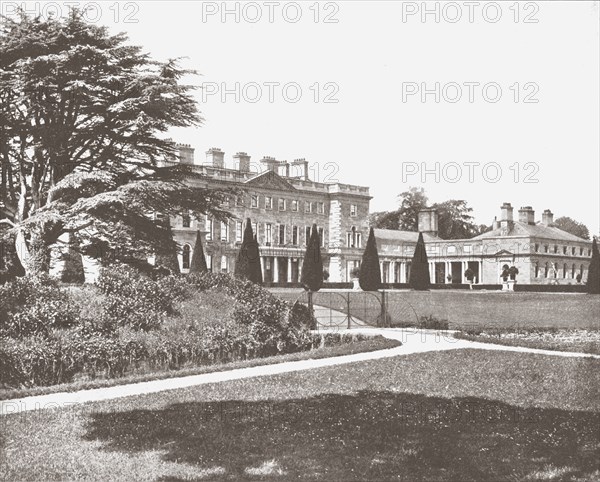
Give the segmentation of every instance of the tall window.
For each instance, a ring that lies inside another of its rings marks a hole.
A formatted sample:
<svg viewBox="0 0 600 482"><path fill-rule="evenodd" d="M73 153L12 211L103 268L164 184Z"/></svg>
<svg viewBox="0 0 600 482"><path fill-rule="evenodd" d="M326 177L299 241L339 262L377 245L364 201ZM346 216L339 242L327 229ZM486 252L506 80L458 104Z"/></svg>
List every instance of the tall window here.
<svg viewBox="0 0 600 482"><path fill-rule="evenodd" d="M298 200L292 200L291 205L291 210L295 212L299 211L298 210Z"/></svg>
<svg viewBox="0 0 600 482"><path fill-rule="evenodd" d="M310 239L311 233L311 226L307 226L305 230L305 244L308 245Z"/></svg>
<svg viewBox="0 0 600 482"><path fill-rule="evenodd" d="M567 254L567 246L563 246L563 254Z"/></svg>
<svg viewBox="0 0 600 482"><path fill-rule="evenodd" d="M278 210L281 211L286 211L286 200L281 198L279 198L278 203Z"/></svg>
<svg viewBox="0 0 600 482"><path fill-rule="evenodd" d="M227 257L223 255L221 257L221 272L226 273L228 272L228 266Z"/></svg>
<svg viewBox="0 0 600 482"><path fill-rule="evenodd" d="M539 264L537 261L535 264L534 277L537 278L538 278L540 273L539 272Z"/></svg>
<svg viewBox="0 0 600 482"><path fill-rule="evenodd" d="M312 205L310 201L305 201L305 213L311 213L312 211Z"/></svg>
<svg viewBox="0 0 600 482"><path fill-rule="evenodd" d="M358 212L358 206L355 204L351 204L350 207L350 215L354 217L357 216Z"/></svg>
<svg viewBox="0 0 600 482"><path fill-rule="evenodd" d="M563 278L567 279L566 278L568 277L568 270L566 262L563 266Z"/></svg>
<svg viewBox="0 0 600 482"><path fill-rule="evenodd" d="M554 252L555 254L558 253L558 246L556 245L554 245Z"/></svg>
<svg viewBox="0 0 600 482"><path fill-rule="evenodd" d="M209 254L205 256L208 272L212 272L213 268L213 256Z"/></svg>
<svg viewBox="0 0 600 482"><path fill-rule="evenodd" d="M229 227L227 222L221 222L221 241L227 242L229 238L229 235L228 230L229 232Z"/></svg>
<svg viewBox="0 0 600 482"><path fill-rule="evenodd" d="M258 195L256 194L252 194L251 197L251 207L253 208L257 208L259 200L258 199Z"/></svg>
<svg viewBox="0 0 600 482"><path fill-rule="evenodd" d="M258 224L255 222L253 222L252 225L253 234L255 235L258 240Z"/></svg>
<svg viewBox="0 0 600 482"><path fill-rule="evenodd" d="M279 244L281 245L285 245L286 243L286 226L282 224L283 225L279 225Z"/></svg>
<svg viewBox="0 0 600 482"><path fill-rule="evenodd" d="M535 252L539 252L539 244L536 243L535 246Z"/></svg>
<svg viewBox="0 0 600 482"><path fill-rule="evenodd" d="M182 215L182 226L185 228L189 228L191 225L191 218L189 212L188 210L188 212L184 212Z"/></svg>
<svg viewBox="0 0 600 482"><path fill-rule="evenodd" d="M266 223L268 224L265 224L265 241L269 246L272 242L272 226L270 223Z"/></svg>
<svg viewBox="0 0 600 482"><path fill-rule="evenodd" d="M239 207L244 205L244 199L242 195L236 197L236 206L238 206Z"/></svg>
<svg viewBox="0 0 600 482"><path fill-rule="evenodd" d="M318 202L317 205L317 213L320 214L324 214L324 203L322 202Z"/></svg>
<svg viewBox="0 0 600 482"><path fill-rule="evenodd" d="M296 226L292 226L292 244L296 246L299 244L298 241L298 227Z"/></svg>
<svg viewBox="0 0 600 482"><path fill-rule="evenodd" d="M243 236L243 225L242 221L236 221L236 242L242 242Z"/></svg>
<svg viewBox="0 0 600 482"><path fill-rule="evenodd" d="M575 279L576 275L576 265L573 262L572 266L571 277L573 279Z"/></svg>
<svg viewBox="0 0 600 482"><path fill-rule="evenodd" d="M190 245L186 244L183 246L182 263L182 269L186 270L190 268L191 250L191 249Z"/></svg>
<svg viewBox="0 0 600 482"><path fill-rule="evenodd" d="M265 196L265 209L272 209L273 207L273 200L271 196Z"/></svg>
<svg viewBox="0 0 600 482"><path fill-rule="evenodd" d="M576 253L576 247L572 247L572 255L575 255Z"/></svg>
<svg viewBox="0 0 600 482"><path fill-rule="evenodd" d="M362 248L362 234L359 232L357 232L356 235L356 247L358 248Z"/></svg>
<svg viewBox="0 0 600 482"><path fill-rule="evenodd" d="M207 215L206 217L205 224L205 228L207 232L206 236L206 240L208 241L212 241L213 237L213 221Z"/></svg>
<svg viewBox="0 0 600 482"><path fill-rule="evenodd" d="M322 227L321 227L319 228L318 229L318 233L320 242L320 246L323 247L324 247L324 231Z"/></svg>

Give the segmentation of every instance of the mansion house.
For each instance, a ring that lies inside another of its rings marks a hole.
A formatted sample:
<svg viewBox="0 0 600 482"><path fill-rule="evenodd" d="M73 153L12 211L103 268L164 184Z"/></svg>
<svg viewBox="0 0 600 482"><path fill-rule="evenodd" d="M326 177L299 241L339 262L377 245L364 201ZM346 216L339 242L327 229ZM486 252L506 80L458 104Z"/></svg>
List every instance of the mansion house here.
<svg viewBox="0 0 600 482"><path fill-rule="evenodd" d="M245 219L250 218L259 244L263 278L266 283L295 284L300 280L302 262L312 225L316 223L320 238L324 268L329 273L328 282L348 282L352 268L359 267L369 230L369 188L336 182L324 183L310 180L307 160L299 159L289 162L266 157L254 164L245 152L237 152L227 168L224 152L217 148L208 149L204 163L197 162L192 146L178 144L180 162L192 166L193 171L201 175L189 180L208 189L236 188L241 195L231 197L224 208L233 215L229 222L217 222L208 216L198 221L186 214L170 220L174 236L181 248L179 258L182 273L188 272L198 231L202 234L207 267L214 272L233 272L243 235ZM515 218L510 202L501 206L500 219L494 221L491 231L469 239L445 240L438 237L438 215L432 208L419 212L418 229L424 236L429 264L431 281L438 284L466 282L464 274L469 267L474 273L477 284L499 284L504 265L515 266L520 270L516 281L527 284L576 284L578 276L585 283L591 255L591 242L561 230L553 225L553 214L548 210L543 211L542 220L535 220L535 213L531 206L522 207ZM375 229L383 283L407 283L410 275L410 266L418 236L417 232Z"/></svg>
<svg viewBox="0 0 600 482"><path fill-rule="evenodd" d="M312 225L316 224L320 237L323 262L331 283L349 279L349 270L360 263L369 230L368 220L370 199L369 188L335 182L329 183L316 182L310 179L308 163L304 158L288 162L265 157L257 163L252 163L249 155L241 151L233 156L231 168L226 166L224 152L216 148L208 149L205 163L197 163L192 146L179 144L180 162L192 166L193 171L202 176L189 181L207 188L235 188L242 194L231 197L224 208L232 214L230 222L217 222L208 216L198 221L185 214L170 221L175 239L181 247L179 258L182 272L188 271L198 230L203 234L204 248L208 268L214 272L233 272L243 235L245 220L250 217L259 246L264 281L268 283L299 283L302 263Z"/></svg>

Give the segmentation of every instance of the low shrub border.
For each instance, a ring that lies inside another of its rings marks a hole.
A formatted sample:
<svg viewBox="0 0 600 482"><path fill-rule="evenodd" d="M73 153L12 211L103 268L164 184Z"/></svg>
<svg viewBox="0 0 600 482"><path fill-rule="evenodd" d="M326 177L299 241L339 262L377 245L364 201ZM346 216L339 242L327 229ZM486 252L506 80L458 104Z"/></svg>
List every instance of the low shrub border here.
<svg viewBox="0 0 600 482"><path fill-rule="evenodd" d="M137 383L154 380L189 376L250 367L311 359L320 359L375 351L393 348L402 345L399 341L385 338L380 335L366 335L348 332L350 333L341 333L314 334L314 349L306 351L225 363L159 371L148 373L129 374L119 378L89 380L41 387L23 388L0 388L0 400L4 400L63 392L69 392ZM0 364L2 360L0 351Z"/></svg>

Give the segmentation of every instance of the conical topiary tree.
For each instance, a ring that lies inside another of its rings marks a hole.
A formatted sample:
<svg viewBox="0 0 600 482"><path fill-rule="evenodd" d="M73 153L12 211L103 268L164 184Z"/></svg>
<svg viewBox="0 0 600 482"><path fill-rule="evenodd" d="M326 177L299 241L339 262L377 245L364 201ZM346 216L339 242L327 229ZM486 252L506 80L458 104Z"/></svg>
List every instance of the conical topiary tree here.
<svg viewBox="0 0 600 482"><path fill-rule="evenodd" d="M430 281L428 260L422 233L420 231L414 254L412 259L411 266L409 284L410 287L415 290L428 290L430 287Z"/></svg>
<svg viewBox="0 0 600 482"><path fill-rule="evenodd" d="M600 255L597 243L596 237L594 237L592 245L592 255L590 264L588 272L587 285L587 289L589 294L600 294Z"/></svg>
<svg viewBox="0 0 600 482"><path fill-rule="evenodd" d="M376 291L381 288L381 274L380 265L376 242L373 228L371 228L365 250L363 254L362 261L360 266L359 283L362 290L367 291Z"/></svg>
<svg viewBox="0 0 600 482"><path fill-rule="evenodd" d="M154 264L156 268L160 268L168 270L171 274L175 275L180 274L180 270L177 252L177 245L173 239L173 236L169 220L167 219L163 224L164 228L168 232L166 233L167 245L161 251L157 252Z"/></svg>
<svg viewBox="0 0 600 482"><path fill-rule="evenodd" d="M258 244L253 233L250 218L247 218L242 243L236 262L234 274L238 277L247 279L257 284L262 284L262 274L260 262L260 257Z"/></svg>
<svg viewBox="0 0 600 482"><path fill-rule="evenodd" d="M192 257L190 264L189 274L199 274L207 272L208 270L204 253L203 249L202 238L202 234L199 230L197 233L196 240Z"/></svg>
<svg viewBox="0 0 600 482"><path fill-rule="evenodd" d="M311 231L311 235L309 240L307 246L302 266L301 283L305 290L311 292L319 291L323 284L323 264L320 249L320 240L316 224L313 224Z"/></svg>

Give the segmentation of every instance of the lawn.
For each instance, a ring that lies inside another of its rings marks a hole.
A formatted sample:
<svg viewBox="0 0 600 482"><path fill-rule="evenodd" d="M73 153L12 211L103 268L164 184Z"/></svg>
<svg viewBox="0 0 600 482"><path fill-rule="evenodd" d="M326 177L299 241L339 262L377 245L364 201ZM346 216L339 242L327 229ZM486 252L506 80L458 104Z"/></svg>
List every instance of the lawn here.
<svg viewBox="0 0 600 482"><path fill-rule="evenodd" d="M441 481L592 480L600 478L600 361L503 352L459 350L428 353L184 389L51 411L33 412L1 418L0 478L36 480L62 479L97 480L325 480L330 481L373 480Z"/></svg>
<svg viewBox="0 0 600 482"><path fill-rule="evenodd" d="M451 329L494 328L576 328L600 331L600 296L574 293L513 293L458 290L404 291L396 290L386 292L388 313L392 324L415 322L419 316L434 316L435 318L448 320ZM350 314L371 324L375 324L380 316L381 306L376 293L350 292L351 300ZM346 313L347 307L340 291L315 293L314 303L333 308ZM272 289L273 294L288 300L307 299L302 290Z"/></svg>

